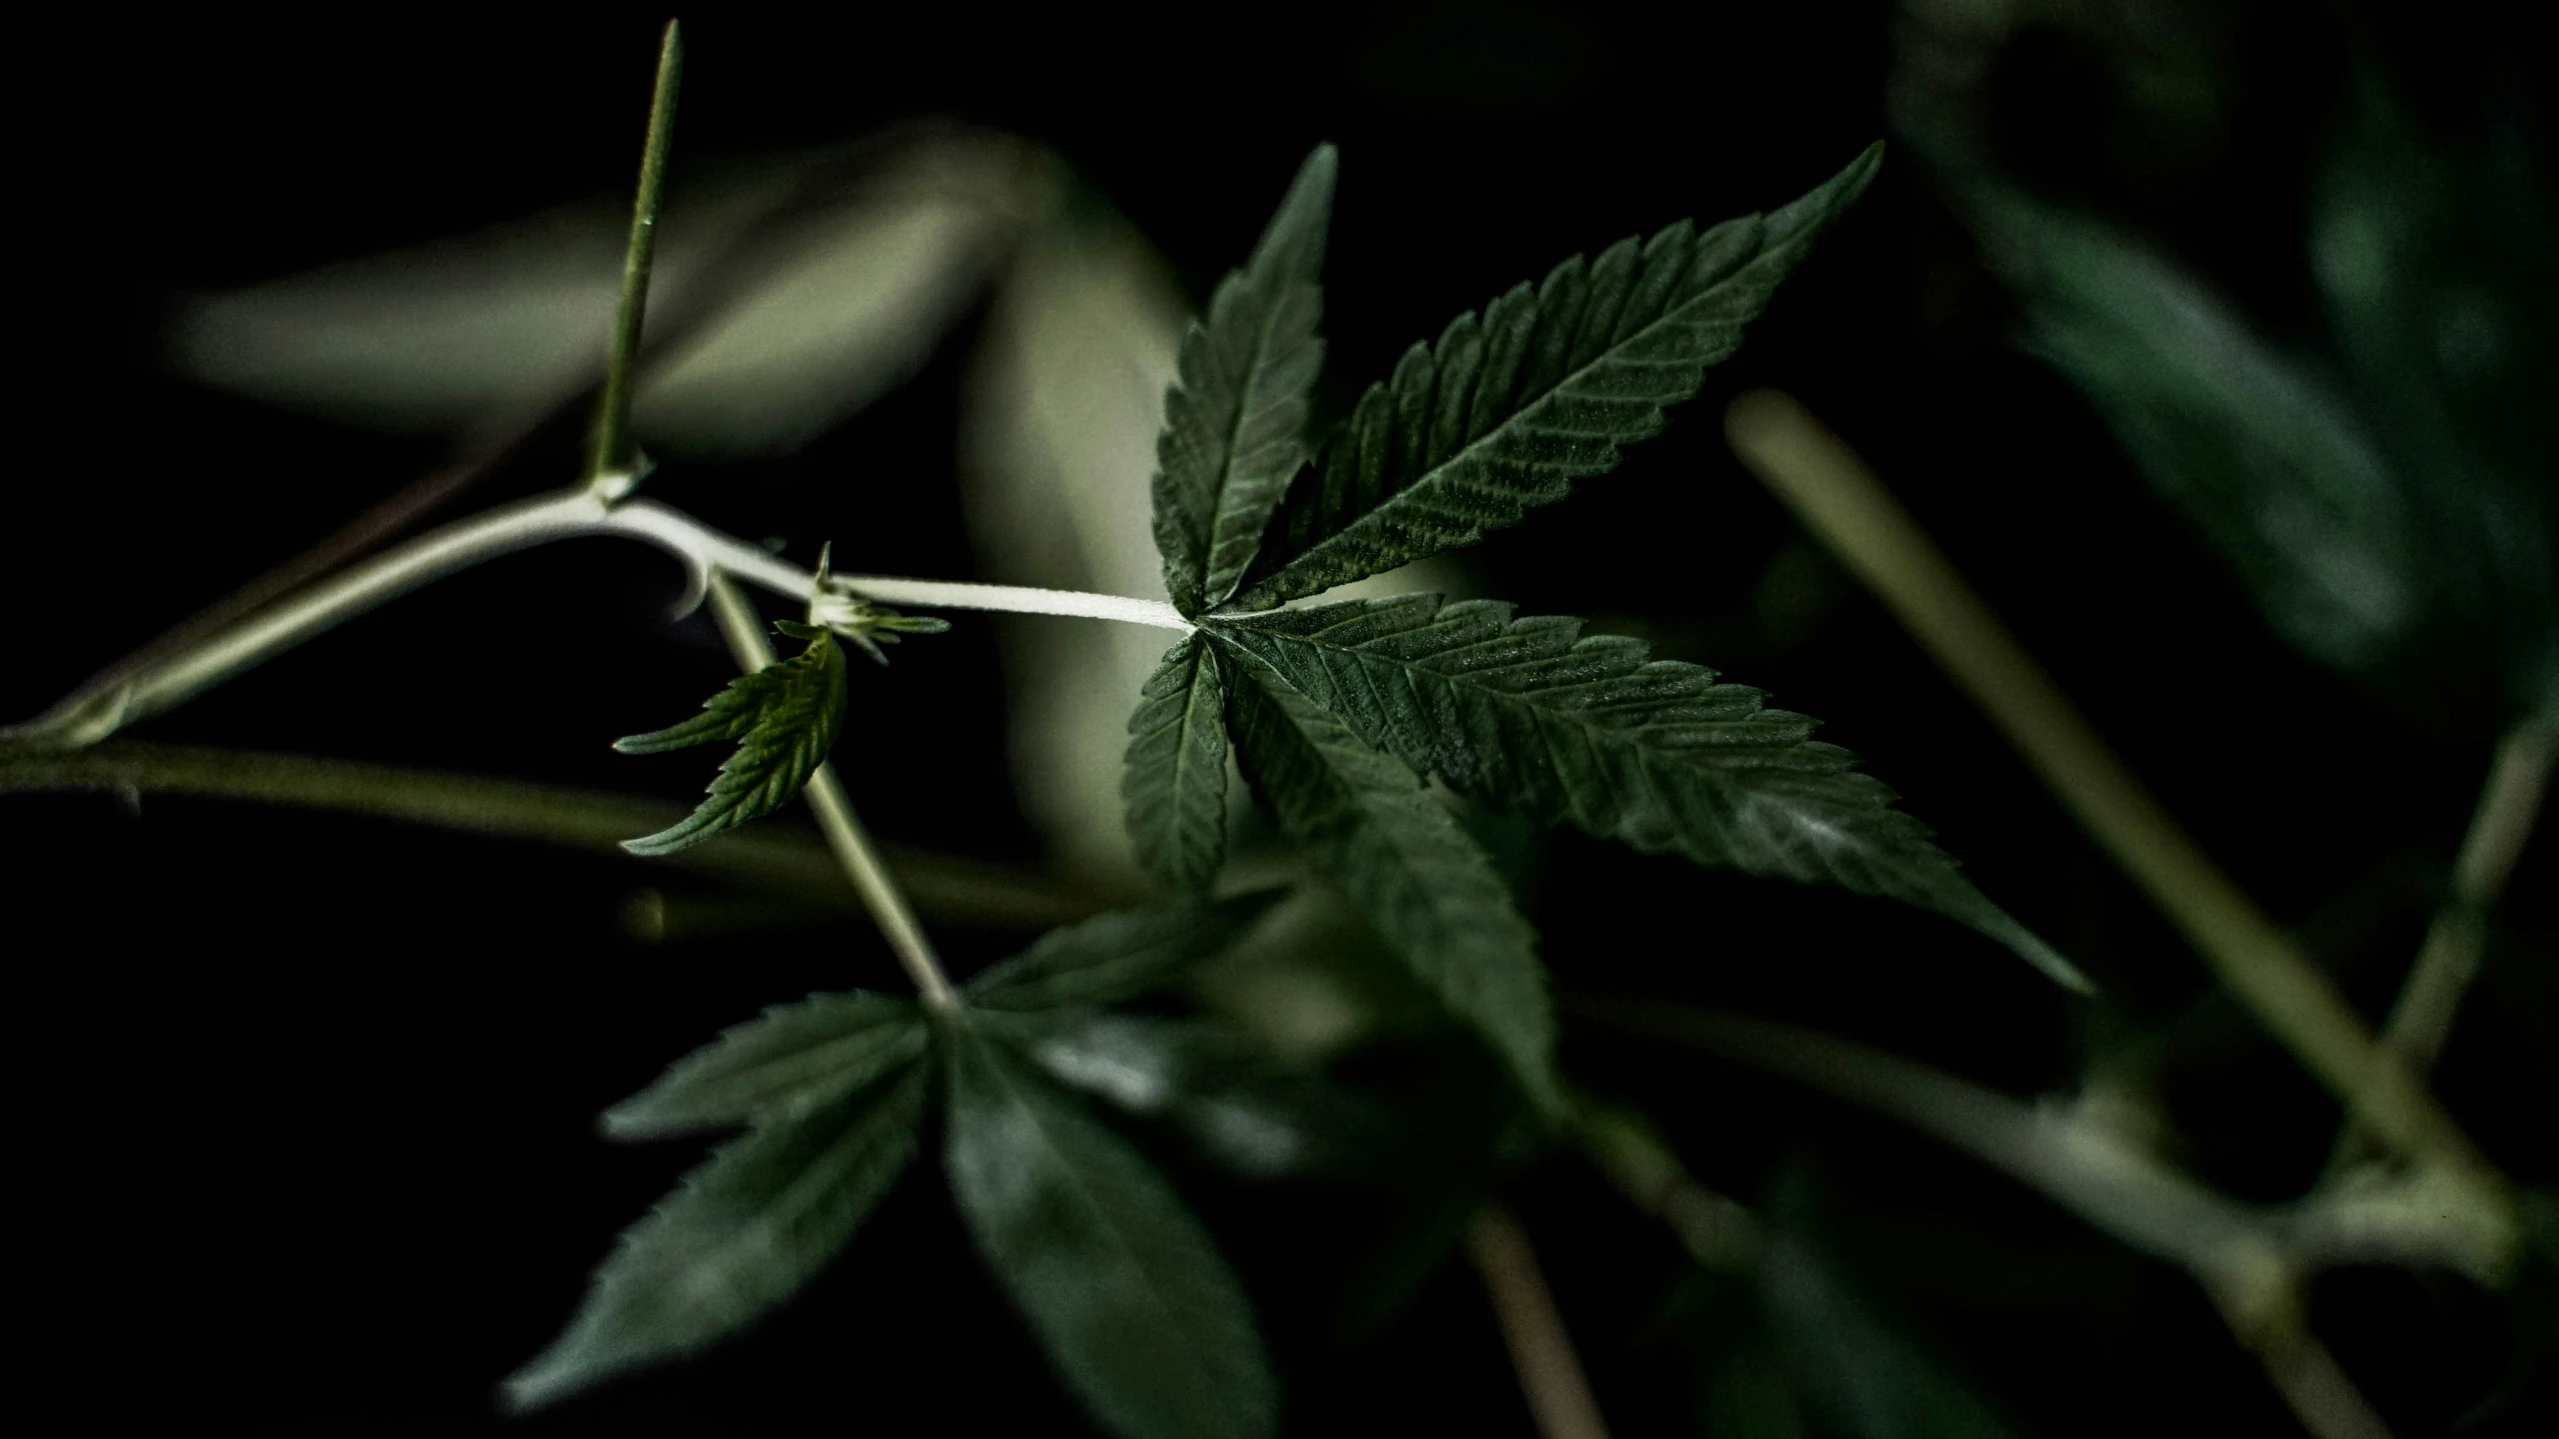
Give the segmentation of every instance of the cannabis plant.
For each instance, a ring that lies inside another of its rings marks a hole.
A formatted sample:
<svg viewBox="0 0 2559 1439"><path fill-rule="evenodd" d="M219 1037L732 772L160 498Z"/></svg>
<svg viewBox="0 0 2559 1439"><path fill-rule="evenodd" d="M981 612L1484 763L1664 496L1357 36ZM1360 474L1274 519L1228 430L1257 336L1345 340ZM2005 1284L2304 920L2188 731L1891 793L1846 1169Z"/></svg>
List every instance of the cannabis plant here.
<svg viewBox="0 0 2559 1439"><path fill-rule="evenodd" d="M1418 341L1333 424L1322 425L1324 274L1340 157L1326 144L1306 155L1257 240L1183 333L1147 481L1161 598L838 573L825 546L797 562L643 495L657 468L632 442L631 415L681 54L668 27L610 352L578 484L490 511L305 584L97 680L5 739L17 781L140 785L151 754L110 737L408 589L552 538L621 534L674 554L743 672L688 717L637 714L614 748L637 757L730 746L693 811L620 847L653 860L699 859L802 798L905 972L904 986L818 992L736 1023L601 1117L614 1140L725 1136L661 1203L622 1234L558 1339L502 1382L505 1403L527 1410L737 1336L860 1245L898 1242L873 1221L896 1186L944 1189L990 1272L1045 1348L1057 1378L1108 1431L1149 1439L1274 1433L1286 1408L1250 1294L1133 1120L1160 1120L1251 1176L1324 1138L1233 1100L1234 1085L1270 1082L1267 1066L1216 1022L1168 1016L1163 998L1218 962L1331 939L1275 918L1304 895L1346 909L1363 945L1500 1075L1512 1153L1580 1149L1712 1270L1769 1275L1806 1262L1788 1238L1690 1182L1641 1115L1595 1100L1558 1066L1555 984L1489 836L1502 826L1565 827L1645 853L1909 905L1986 936L2074 992L2090 987L2073 963L1984 895L1884 784L1760 691L1568 617L1396 586L1421 563L1529 522L1663 429L1878 173L1880 144L1783 206L1702 228L1684 220L1556 263ZM2409 1161L2389 1177L2275 1221L2206 1190L2094 1124L2063 1123L1853 1047L1737 1022L1593 1000L1593 1023L1688 1039L1896 1113L2061 1195L2108 1233L2190 1268L2281 1385L2304 1386L2322 1358L2299 1330L2296 1284L2320 1251L2379 1235L2494 1283L2518 1246L2511 1190L2273 932L2146 815L2030 694L2018 739L2350 1110L2356 1143ZM1052 928L1008 959L956 977L855 812L863 770L829 763L863 737L857 683L896 684L888 647L950 628L922 611L1034 613L1160 631L1161 658L1127 703L1121 818L1151 894ZM1836 507L1861 503L1853 460L1786 400L1759 395L1733 410L1734 443L1890 596L1908 550L1867 553ZM1536 1286L1495 1285L1533 1403L1550 1434L1577 1433L1578 1379L1538 1378ZM1472 1221L1479 1264L1515 1275L1525 1242L1496 1205ZM746 589L780 595L798 615L768 623Z"/></svg>

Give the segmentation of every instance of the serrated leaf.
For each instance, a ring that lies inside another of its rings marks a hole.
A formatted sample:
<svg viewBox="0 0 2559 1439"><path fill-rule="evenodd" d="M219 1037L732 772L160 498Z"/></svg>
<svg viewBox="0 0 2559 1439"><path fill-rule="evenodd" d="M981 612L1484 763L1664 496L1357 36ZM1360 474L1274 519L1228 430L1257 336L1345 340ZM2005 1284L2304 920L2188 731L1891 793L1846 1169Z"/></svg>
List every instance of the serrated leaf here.
<svg viewBox="0 0 2559 1439"><path fill-rule="evenodd" d="M670 728L617 740L614 748L626 753L652 753L727 739L741 742L709 788L709 796L685 820L656 834L622 842L625 849L644 856L668 854L778 809L798 793L832 749L840 733L847 703L844 654L826 630L785 621L778 628L809 643L802 653L735 680L704 704L705 714Z"/></svg>
<svg viewBox="0 0 2559 1439"><path fill-rule="evenodd" d="M963 986L967 1002L974 1008L1014 1011L1117 1005L1166 984L1188 967L1223 950L1279 898L1283 891L1264 890L1212 903L1198 902L1156 909L1106 913L1048 932L1021 954L986 969Z"/></svg>
<svg viewBox="0 0 2559 1439"><path fill-rule="evenodd" d="M1321 367L1324 347L1316 329L1321 314L1320 271L1337 167L1336 152L1326 144L1308 155L1248 264L1220 283L1205 318L1190 325L1182 345L1177 380L1167 393L1154 485L1154 530L1172 603L1186 617L1226 598L1251 561L1274 506L1311 451L1305 434L1310 393Z"/></svg>
<svg viewBox="0 0 2559 1439"><path fill-rule="evenodd" d="M1222 627L1207 631L1240 678L1229 694L1237 754L1249 782L1289 835L1307 848L1319 868L1355 902L1450 1013L1477 1031L1542 1107L1560 1102L1552 1067L1554 1024L1532 931L1484 854L1404 763L1375 747Z"/></svg>
<svg viewBox="0 0 2559 1439"><path fill-rule="evenodd" d="M1534 289L1525 283L1450 324L1435 345L1414 345L1386 383L1371 387L1310 472L1290 488L1233 605L1259 610L1474 541L1567 494L1571 482L1615 468L1622 446L1650 437L1664 425L1663 407L1692 397L1707 366L1726 358L1815 239L1862 192L1880 164L1881 146L1872 147L1826 184L1773 214L1730 220L1700 236L1683 220L1642 243L1625 239L1588 265L1578 256L1561 263Z"/></svg>
<svg viewBox="0 0 2559 1439"><path fill-rule="evenodd" d="M1629 637L1581 635L1581 621L1563 617L1516 618L1506 603L1414 595L1223 619L1213 625L1219 643L1248 653L1365 742L1484 801L1651 851L1898 899L1951 917L1997 939L2066 985L2087 987L2077 970L1981 894L1880 782L1851 768L1853 755L1811 738L1816 720L1763 707L1761 690L1717 683L1714 670L1648 658L1647 646Z"/></svg>
<svg viewBox="0 0 2559 1439"><path fill-rule="evenodd" d="M1332 1168L1380 1138L1381 1118L1347 1092L1280 1064L1214 1021L1112 1013L1064 1014L1006 1030L1006 1036L1056 1081L1176 1130L1204 1155L1236 1172L1258 1179Z"/></svg>
<svg viewBox="0 0 2559 1439"><path fill-rule="evenodd" d="M989 1265L1023 1311L1068 1383L1107 1427L1132 1439L1222 1439L1274 1432L1275 1387L1246 1296L1199 1223L1155 1167L1022 1058L963 1024L948 1031L949 1111L947 1163L958 1206Z"/></svg>
<svg viewBox="0 0 2559 1439"><path fill-rule="evenodd" d="M1212 650L1194 633L1172 649L1142 689L1139 706L1131 718L1123 790L1128 827L1141 863L1164 882L1184 890L1202 890L1213 881L1225 857L1227 746L1223 679Z"/></svg>
<svg viewBox="0 0 2559 1439"><path fill-rule="evenodd" d="M814 995L798 1003L769 1008L761 1017L725 1031L717 1040L674 1064L656 1083L605 1112L602 1125L609 1135L627 1140L688 1133L754 1120L767 1124L802 1117L913 1061L924 1050L928 1031L916 1002L907 998L858 992Z"/></svg>
<svg viewBox="0 0 2559 1439"><path fill-rule="evenodd" d="M929 1068L911 1064L904 1074L808 1113L757 1129L718 1150L649 1215L631 1228L597 1273L581 1310L558 1340L506 1382L506 1398L517 1410L535 1408L629 1369L698 1350L744 1327L799 1290L840 1251L912 1158L929 1086Z"/></svg>

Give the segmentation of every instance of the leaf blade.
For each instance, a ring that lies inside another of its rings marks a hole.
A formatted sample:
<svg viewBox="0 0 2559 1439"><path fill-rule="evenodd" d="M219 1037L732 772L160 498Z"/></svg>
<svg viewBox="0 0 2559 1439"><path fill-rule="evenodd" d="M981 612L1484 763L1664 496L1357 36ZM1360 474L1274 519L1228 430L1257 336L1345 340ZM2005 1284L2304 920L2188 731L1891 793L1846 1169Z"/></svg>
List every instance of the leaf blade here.
<svg viewBox="0 0 2559 1439"><path fill-rule="evenodd" d="M1306 158L1247 265L1222 280L1203 319L1192 323L1182 344L1176 381L1168 390L1153 488L1155 533L1172 602L1186 617L1227 597L1252 559L1269 516L1309 453L1305 435L1309 397L1322 362L1319 274L1338 163L1333 146L1320 145Z"/></svg>
<svg viewBox="0 0 2559 1439"><path fill-rule="evenodd" d="M1682 220L1641 246L1627 239L1586 265L1578 256L1559 264L1534 290L1525 283L1451 323L1436 344L1409 349L1389 381L1371 387L1306 478L1289 489L1230 608L1263 609L1474 541L1567 494L1572 481L1613 469L1621 446L1647 438L1665 423L1663 408L1694 395L1706 367L1726 357L1816 237L1863 192L1880 162L1880 145L1871 147L1825 184L1772 214L1731 220L1699 236Z"/></svg>
<svg viewBox="0 0 2559 1439"><path fill-rule="evenodd" d="M604 1112L603 1128L612 1138L631 1139L676 1135L757 1119L797 1118L857 1090L921 1055L928 1035L917 1003L901 997L857 992L813 995L797 1003L769 1008L759 1018L730 1028L710 1044L680 1060L650 1086Z"/></svg>
<svg viewBox="0 0 2559 1439"><path fill-rule="evenodd" d="M1897 899L1945 915L1997 939L2066 986L2087 987L2077 970L1979 892L1881 783L1851 769L1852 755L1810 738L1817 721L1764 707L1760 690L1717 684L1714 670L1650 659L1643 643L1619 636L1582 636L1578 619L1515 617L1506 603L1419 595L1281 611L1217 622L1220 640L1250 653L1369 743L1481 800L1653 851Z"/></svg>
<svg viewBox="0 0 2559 1439"><path fill-rule="evenodd" d="M741 742L708 788L708 795L685 820L658 833L622 842L627 851L646 856L669 854L778 809L798 793L829 753L840 735L847 704L845 657L830 632L788 624L784 630L808 641L802 653L735 680L705 703L705 714L669 728L616 741L618 751L646 754L733 737Z"/></svg>
<svg viewBox="0 0 2559 1439"><path fill-rule="evenodd" d="M1107 1426L1134 1439L1248 1438L1274 1432L1275 1387L1244 1291L1186 1206L1140 1154L1000 1044L962 1024L948 1030L949 1115L946 1159L955 1197L982 1254L1023 1311L1068 1382Z"/></svg>
<svg viewBox="0 0 2559 1439"><path fill-rule="evenodd" d="M1179 891L1203 890L1215 879L1225 853L1227 756L1224 682L1212 650L1194 634L1172 649L1141 690L1140 705L1131 717L1122 790L1128 828L1141 864Z"/></svg>
<svg viewBox="0 0 2559 1439"><path fill-rule="evenodd" d="M1487 858L1401 761L1368 741L1222 628L1208 630L1229 661L1250 680L1231 691L1237 753L1245 775L1290 835L1308 848L1318 864L1360 907L1451 1014L1476 1030L1542 1108L1561 1103L1552 1067L1554 1023L1532 932Z"/></svg>
<svg viewBox="0 0 2559 1439"><path fill-rule="evenodd" d="M1024 952L972 977L963 987L969 1005L980 1009L1021 1010L1109 1006L1140 996L1223 948L1274 903L1282 891L1267 889L1212 903L1200 902L1148 910L1110 912L1049 931Z"/></svg>
<svg viewBox="0 0 2559 1439"><path fill-rule="evenodd" d="M914 1156L929 1086L927 1067L912 1064L905 1074L796 1120L756 1130L718 1150L625 1235L597 1273L582 1308L559 1338L505 1382L509 1406L528 1411L631 1369L704 1348L750 1323L797 1291L841 1250Z"/></svg>

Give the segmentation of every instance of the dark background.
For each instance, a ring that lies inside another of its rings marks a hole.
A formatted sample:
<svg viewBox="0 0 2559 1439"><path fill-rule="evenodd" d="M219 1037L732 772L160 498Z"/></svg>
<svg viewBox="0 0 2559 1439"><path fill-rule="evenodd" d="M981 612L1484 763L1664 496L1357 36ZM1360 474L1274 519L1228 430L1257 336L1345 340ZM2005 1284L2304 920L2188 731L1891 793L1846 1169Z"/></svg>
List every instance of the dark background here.
<svg viewBox="0 0 2559 1439"><path fill-rule="evenodd" d="M2022 1094L2075 1085L2095 1026L2156 1029L2191 1052L2167 1094L2196 1170L2249 1200L2296 1196L2324 1156L2333 1109L2248 1023L1878 607L1832 570L1721 447L1720 407L1752 384L1788 387L1863 449L2166 803L2376 1013L2416 948L2502 716L2366 691L2291 654L2221 566L2149 493L2077 394L2009 345L2012 314L1908 147L1662 439L1467 559L1481 591L1639 635L1830 722L2002 903L2098 975L2108 1000L2077 1006L1986 942L1925 916L1554 839L1532 863L1528 896L1562 986L1745 1008L1847 1033ZM718 1027L814 987L895 982L879 941L852 925L767 943L641 945L621 917L648 875L634 862L209 800L10 795L5 850L24 1124L16 1161L28 1386L106 1416L218 1415L278 1429L435 1430L495 1424L491 1386L557 1330L610 1237L695 1157L691 1146L606 1147L591 1116ZM445 455L192 389L160 372L154 338L172 300L474 228L629 183L659 16L366 12L325 19L70 20L19 55L42 89L17 117L18 442L6 531L17 600L0 714L31 715L102 664L330 530ZM1331 138L1345 157L1326 287L1332 376L1363 381L1462 308L1620 235L1781 204L1884 134L1895 20L1884 6L1693 7L1673 22L1572 6L1405 5L1122 27L968 11L692 16L676 164L824 143L917 115L960 115L1049 143L1159 245L1196 298L1243 252L1305 147ZM1869 1291L2026 1433L2289 1432L2290 1419L2184 1277L2116 1250L2024 1191L1869 1118L1710 1061L1567 1030L1566 1066L1661 1117L1699 1177L1749 1200L1806 1192ZM697 774L618 759L604 741L684 713L726 673L705 621L664 629L672 567L637 547L570 545L487 566L350 626L137 731L143 737L406 763L688 798ZM2103 57L2059 26L2010 47L1984 85L2003 165L2151 227L2281 336L2317 331L2300 243L2303 186L2341 100L2351 31L2328 6L2260 4L2209 27L2225 109L2209 144L2175 147L2127 122ZM528 1430L781 1429L786 1421L967 1431L1082 1424L968 1247L928 1164L899 1190L833 1277L745 1342L526 1421ZM1388 1226L1358 1185L1257 1190L1182 1171L1264 1308L1296 1432L1528 1431L1472 1276L1446 1265L1383 1327L1349 1338L1337 1320ZM666 470L651 491L734 528L857 535L865 566L965 578L971 561L949 481L964 330L914 384L788 462ZM1667 1298L1682 1267L1665 1237L1560 1158L1510 1179L1620 1433L1671 1428L1713 1347ZM862 700L912 758L859 776L855 797L884 839L1013 863L1039 859L1003 772L994 649L968 622L908 647ZM2440 1088L2494 1157L2527 1183L2558 1178L2549 1051L2550 841L2517 878L2508 952L2460 1028ZM2457 1285L2348 1273L2317 1295L2331 1342L2405 1434L2440 1432L2510 1367L2505 1315ZM2482 3L2361 18L2429 123L2458 136L2526 51ZM562 430L467 504L557 484L574 460ZM956 966L997 957L1021 936L958 934Z"/></svg>

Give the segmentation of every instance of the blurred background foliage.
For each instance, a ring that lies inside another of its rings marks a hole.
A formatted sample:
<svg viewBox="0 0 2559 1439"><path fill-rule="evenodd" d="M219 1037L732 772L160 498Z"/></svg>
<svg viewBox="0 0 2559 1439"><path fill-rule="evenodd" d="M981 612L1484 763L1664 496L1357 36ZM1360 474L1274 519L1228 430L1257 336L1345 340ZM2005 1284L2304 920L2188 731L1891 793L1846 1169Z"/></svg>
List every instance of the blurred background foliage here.
<svg viewBox="0 0 2559 1439"><path fill-rule="evenodd" d="M1753 384L1790 389L1865 453L2143 777L2368 1014L2384 1009L2426 931L2498 733L2552 699L2551 110L2508 9L2105 0L1913 0L1901 6L1697 7L1681 19L1539 3L1322 8L1149 27L982 11L696 16L638 427L666 501L841 569L1155 593L1143 484L1181 318L1240 256L1310 142L1345 155L1327 288L1330 414L1453 313L1620 235L1777 204L1887 134L1885 177L1666 434L1532 524L1397 581L1581 615L1826 718L2004 905L2095 974L2104 994L2074 1002L1977 937L1925 916L1476 820L1518 882L1563 991L1746 1012L1852 1038L2014 1095L2077 1094L2238 1200L2288 1201L2318 1176L2337 1118L1885 615L1724 451L1715 413ZM781 854L722 873L211 798L12 795L9 894L34 1043L16 1051L33 1109L36 1361L146 1376L85 1392L101 1413L234 1413L274 1428L449 1429L492 1423L488 1386L550 1333L603 1246L693 1155L597 1144L591 1116L718 1026L810 989L895 982L880 941ZM22 461L7 524L23 597L1 709L31 715L89 672L424 475L447 474L445 513L560 483L575 463L659 15L347 15L48 22L54 89L21 98ZM1298 904L1193 998L1230 1026L1104 1032L1321 1141L1287 1166L1184 1113L1133 1116L1202 1207L1263 1308L1297 1432L1530 1431L1483 1296L1450 1246L1484 1195L1516 1206L1619 1432L1866 1436L2293 1432L2296 1422L2189 1281L1931 1139L1748 1067L1567 1018L1563 1063L1594 1095L1639 1106L1698 1181L1758 1212L1756 1281L1699 1268L1588 1165L1523 1145L1493 1069L1363 961L1364 933L1317 897ZM693 774L616 759L608 739L686 710L727 672L708 621L663 622L678 576L654 553L583 543L485 567L328 636L149 727L146 736L689 800ZM1159 640L1086 622L975 616L856 677L848 780L964 968L1137 888L1118 829L1119 730ZM526 1422L559 1431L852 1422L1004 1429L1080 1420L926 1182L909 1182L817 1289L743 1343ZM2379 1265L2330 1271L2310 1292L2313 1322L2399 1434L2548 1432L2554 1287L2540 1270L2508 1294ZM2559 1184L2559 914L2547 836L2527 850L2437 1083L2448 1106L2519 1183Z"/></svg>

